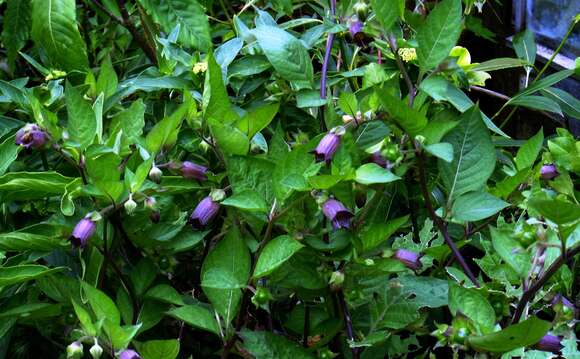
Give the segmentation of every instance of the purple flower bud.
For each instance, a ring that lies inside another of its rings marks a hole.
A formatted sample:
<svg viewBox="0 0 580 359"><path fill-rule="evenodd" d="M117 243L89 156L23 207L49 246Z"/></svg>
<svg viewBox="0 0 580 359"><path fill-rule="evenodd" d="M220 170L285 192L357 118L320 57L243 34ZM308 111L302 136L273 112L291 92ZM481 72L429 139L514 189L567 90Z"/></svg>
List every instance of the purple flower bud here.
<svg viewBox="0 0 580 359"><path fill-rule="evenodd" d="M340 143L340 136L334 133L327 133L321 140L313 152L315 154L316 162L324 161L328 164L332 158L334 154L337 150Z"/></svg>
<svg viewBox="0 0 580 359"><path fill-rule="evenodd" d="M421 264L420 259L421 255L417 253L408 250L402 249L398 249L395 253L393 257L398 260L402 263L407 267L413 270L417 270L417 269L421 268Z"/></svg>
<svg viewBox="0 0 580 359"><path fill-rule="evenodd" d="M355 37L358 33L362 31L363 27L363 23L357 18L356 18L349 20L349 32L352 37Z"/></svg>
<svg viewBox="0 0 580 359"><path fill-rule="evenodd" d="M18 130L15 136L15 143L26 148L32 148L37 149L42 147L47 142L48 138L47 133L43 131L40 127L35 124L26 124L25 126Z"/></svg>
<svg viewBox="0 0 580 359"><path fill-rule="evenodd" d="M206 172L208 171L207 167L188 161L183 161L181 168L182 176L189 179L194 179L200 181L206 181L207 179Z"/></svg>
<svg viewBox="0 0 580 359"><path fill-rule="evenodd" d="M84 248L90 238L94 233L96 229L96 223L91 219L89 215L78 222L69 238L73 246L76 247Z"/></svg>
<svg viewBox="0 0 580 359"><path fill-rule="evenodd" d="M575 307L573 303L565 297L560 294L556 294L558 295L555 295L551 302L552 305L562 304L562 305L571 309L575 309Z"/></svg>
<svg viewBox="0 0 580 359"><path fill-rule="evenodd" d="M129 349L122 351L119 356L119 359L142 359L140 355L135 351L130 349Z"/></svg>
<svg viewBox="0 0 580 359"><path fill-rule="evenodd" d="M560 352L560 350L564 347L561 343L561 338L557 336L549 334L545 334L542 338L535 346L536 349L542 351L556 353Z"/></svg>
<svg viewBox="0 0 580 359"><path fill-rule="evenodd" d="M388 168L388 160L382 155L380 151L375 151L371 156L371 162L372 162L384 168Z"/></svg>
<svg viewBox="0 0 580 359"><path fill-rule="evenodd" d="M159 223L160 219L160 212L158 211L154 211L150 213L149 217L151 221L151 222L156 224Z"/></svg>
<svg viewBox="0 0 580 359"><path fill-rule="evenodd" d="M210 196L207 196L200 202L194 210L189 219L188 222L194 229L198 230L202 229L206 225L216 216L219 210L220 206L219 202L214 202Z"/></svg>
<svg viewBox="0 0 580 359"><path fill-rule="evenodd" d="M553 164L544 164L541 168L540 173L540 177L545 180L550 180L558 176L559 176L559 174L557 170L557 167Z"/></svg>
<svg viewBox="0 0 580 359"><path fill-rule="evenodd" d="M153 166L150 171L149 174L149 178L154 182L158 184L161 182L161 177L162 179L163 174L162 170L156 166Z"/></svg>
<svg viewBox="0 0 580 359"><path fill-rule="evenodd" d="M340 202L334 199L328 199L322 206L322 210L324 215L332 222L332 225L335 230L338 229L344 228L348 229L350 226L350 222L354 215Z"/></svg>

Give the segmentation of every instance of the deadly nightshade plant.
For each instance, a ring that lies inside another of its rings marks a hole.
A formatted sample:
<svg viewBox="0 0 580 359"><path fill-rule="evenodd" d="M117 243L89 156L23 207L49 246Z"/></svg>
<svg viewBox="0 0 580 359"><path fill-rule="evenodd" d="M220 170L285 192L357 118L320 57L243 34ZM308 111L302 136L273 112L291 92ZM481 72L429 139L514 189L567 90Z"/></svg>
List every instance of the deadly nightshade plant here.
<svg viewBox="0 0 580 359"><path fill-rule="evenodd" d="M341 137L345 132L345 127L340 126L330 130L320 141L317 146L312 152L314 153L316 161L321 162L323 161L329 164L336 151L337 151L341 141Z"/></svg>
<svg viewBox="0 0 580 359"><path fill-rule="evenodd" d="M561 337L552 334L548 334L543 336L539 342L535 346L535 348L541 351L556 353L559 353L563 347L561 343Z"/></svg>
<svg viewBox="0 0 580 359"><path fill-rule="evenodd" d="M74 228L70 236L69 235L69 240L74 248L84 248L96 230L97 222L101 219L101 215L97 212L91 212L78 222Z"/></svg>
<svg viewBox="0 0 580 359"><path fill-rule="evenodd" d="M207 181L207 174L208 168L190 161L184 161L181 166L181 171L183 178L194 179L200 182Z"/></svg>
<svg viewBox="0 0 580 359"><path fill-rule="evenodd" d="M354 216L351 211L346 208L340 201L331 198L325 201L322 205L322 211L326 218L328 218L331 222L333 229L348 229L351 225L351 221Z"/></svg>
<svg viewBox="0 0 580 359"><path fill-rule="evenodd" d="M47 143L49 139L49 135L42 129L38 125L29 123L17 131L15 137L15 143L25 148L38 149L42 147Z"/></svg>
<svg viewBox="0 0 580 359"><path fill-rule="evenodd" d="M193 211L189 218L187 223L191 225L193 229L198 230L202 229L210 222L215 218L218 213L220 208L220 204L219 202L225 198L225 192L222 190L214 190L207 196L201 200Z"/></svg>
<svg viewBox="0 0 580 359"><path fill-rule="evenodd" d="M417 269L421 268L421 264L420 259L421 255L415 252L404 249L398 249L393 256L393 258L399 261L409 268L413 270L417 270Z"/></svg>
<svg viewBox="0 0 580 359"><path fill-rule="evenodd" d="M555 164L545 164L541 167L540 172L540 177L545 180L551 180L559 176L559 173Z"/></svg>
<svg viewBox="0 0 580 359"><path fill-rule="evenodd" d="M142 359L140 355L135 351L130 349L125 349L127 350L123 350L119 355L119 359Z"/></svg>

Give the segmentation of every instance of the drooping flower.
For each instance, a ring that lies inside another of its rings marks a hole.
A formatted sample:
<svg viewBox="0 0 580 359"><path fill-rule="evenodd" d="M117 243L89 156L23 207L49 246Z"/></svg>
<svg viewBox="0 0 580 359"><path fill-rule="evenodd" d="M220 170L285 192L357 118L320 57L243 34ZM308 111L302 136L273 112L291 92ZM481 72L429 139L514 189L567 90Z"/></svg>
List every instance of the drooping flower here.
<svg viewBox="0 0 580 359"><path fill-rule="evenodd" d="M119 356L119 359L142 359L140 355L135 351L130 349L125 349L127 350L122 351Z"/></svg>
<svg viewBox="0 0 580 359"><path fill-rule="evenodd" d="M553 164L545 164L541 167L540 172L540 177L545 180L550 180L555 178L560 175L559 174L558 170L557 172L557 167Z"/></svg>
<svg viewBox="0 0 580 359"><path fill-rule="evenodd" d="M363 22L358 19L357 17L353 17L348 21L349 27L348 26L350 35L354 38L357 34L361 32L363 28Z"/></svg>
<svg viewBox="0 0 580 359"><path fill-rule="evenodd" d="M380 166L380 167L387 168L388 166L388 160L382 155L380 151L375 151L377 152L372 153L371 158L370 157L371 161L372 162Z"/></svg>
<svg viewBox="0 0 580 359"><path fill-rule="evenodd" d="M93 346L90 348L89 352L93 358L94 359L100 359L103 353L103 349L102 348L98 343L98 340L95 336L94 341L95 341Z"/></svg>
<svg viewBox="0 0 580 359"><path fill-rule="evenodd" d="M350 224L351 220L354 216L342 203L334 199L328 199L322 206L322 210L324 215L330 220L334 229L350 228Z"/></svg>
<svg viewBox="0 0 580 359"><path fill-rule="evenodd" d="M418 270L421 266L420 259L421 255L412 251L404 249L398 249L393 256L393 258L397 259L407 267L413 270Z"/></svg>
<svg viewBox="0 0 580 359"><path fill-rule="evenodd" d="M74 342L67 346L66 350L67 354L67 358L71 359L75 359L80 358L83 356L83 346L81 342L77 341Z"/></svg>
<svg viewBox="0 0 580 359"><path fill-rule="evenodd" d="M217 214L219 210L220 206L219 202L214 200L210 195L201 200L192 213L188 221L188 222L194 229L199 230L204 228Z"/></svg>
<svg viewBox="0 0 580 359"><path fill-rule="evenodd" d="M82 219L77 223L70 236L69 240L75 248L76 247L84 248L90 238L94 233L96 229L96 222L95 217L93 213L90 213Z"/></svg>
<svg viewBox="0 0 580 359"><path fill-rule="evenodd" d="M25 126L18 130L15 136L15 142L16 144L26 148L32 148L36 149L40 148L45 145L48 140L48 134L37 125L35 124L26 124Z"/></svg>
<svg viewBox="0 0 580 359"><path fill-rule="evenodd" d="M163 173L161 169L154 165L153 165L149 173L149 178L154 182L158 184L161 182L161 179L163 175Z"/></svg>
<svg viewBox="0 0 580 359"><path fill-rule="evenodd" d="M541 351L556 353L560 352L563 347L561 343L561 338L557 336L549 334L545 334L535 346L535 348Z"/></svg>
<svg viewBox="0 0 580 359"><path fill-rule="evenodd" d="M183 161L181 168L182 176L189 179L194 179L200 181L204 181L208 179L206 173L208 170L208 168L204 166L188 161Z"/></svg>
<svg viewBox="0 0 580 359"><path fill-rule="evenodd" d="M314 151L312 151L315 155L316 162L320 162L324 161L328 164L337 150L340 144L340 137L344 132L344 128L339 126L339 127L331 130L322 138Z"/></svg>

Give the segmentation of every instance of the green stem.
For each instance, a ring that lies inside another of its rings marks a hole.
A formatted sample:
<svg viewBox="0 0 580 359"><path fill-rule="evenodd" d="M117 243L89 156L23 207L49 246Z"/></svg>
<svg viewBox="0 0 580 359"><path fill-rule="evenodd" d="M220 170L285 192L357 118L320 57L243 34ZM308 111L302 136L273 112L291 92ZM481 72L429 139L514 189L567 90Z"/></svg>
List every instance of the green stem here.
<svg viewBox="0 0 580 359"><path fill-rule="evenodd" d="M576 23L576 21L572 21L566 34L560 43L558 47L554 52L548 61L540 71L532 83L536 82L538 80L551 64L557 55L561 50L565 44L567 40L573 31L575 27Z"/></svg>

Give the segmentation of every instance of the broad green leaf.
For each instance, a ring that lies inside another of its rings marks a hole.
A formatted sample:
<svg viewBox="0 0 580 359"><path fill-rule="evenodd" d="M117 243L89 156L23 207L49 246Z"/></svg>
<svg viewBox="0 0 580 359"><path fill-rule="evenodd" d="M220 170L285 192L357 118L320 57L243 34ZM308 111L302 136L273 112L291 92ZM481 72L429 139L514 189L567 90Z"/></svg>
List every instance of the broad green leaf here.
<svg viewBox="0 0 580 359"><path fill-rule="evenodd" d="M351 92L342 92L339 97L338 101L338 105L343 112L352 116L355 116L358 110L358 102L355 94Z"/></svg>
<svg viewBox="0 0 580 359"><path fill-rule="evenodd" d="M140 297L151 285L154 281L157 274L158 267L148 258L142 258L138 263L133 269L130 274L131 283L132 283L135 290L135 294Z"/></svg>
<svg viewBox="0 0 580 359"><path fill-rule="evenodd" d="M82 288L91 308L98 319L104 318L106 324L113 326L118 326L121 320L120 313L112 299L100 290L84 282L82 284Z"/></svg>
<svg viewBox="0 0 580 359"><path fill-rule="evenodd" d="M228 67L239 53L243 46L243 41L240 37L235 37L219 46L216 50L214 56L217 63L221 67L222 71L222 77L224 80L228 78Z"/></svg>
<svg viewBox="0 0 580 359"><path fill-rule="evenodd" d="M203 8L196 0L139 0L139 2L147 12L161 27L164 32L169 34L178 23L180 26L178 41L186 47L204 51L211 49L211 38L208 20Z"/></svg>
<svg viewBox="0 0 580 359"><path fill-rule="evenodd" d="M87 310L73 299L71 299L75 313L81 324L83 328L87 333L88 335L97 336L97 330L94 325L91 316Z"/></svg>
<svg viewBox="0 0 580 359"><path fill-rule="evenodd" d="M415 276L407 275L392 280L393 284L401 286L401 291L403 295L411 295L412 297L407 299L407 301L411 302L421 308L423 307L436 308L448 305L448 293L449 287L447 281L433 277L421 276Z"/></svg>
<svg viewBox="0 0 580 359"><path fill-rule="evenodd" d="M152 153L156 153L163 147L171 147L177 140L178 129L180 128L183 119L189 109L189 103L184 103L169 116L164 118L155 125L147 135L146 139L147 149Z"/></svg>
<svg viewBox="0 0 580 359"><path fill-rule="evenodd" d="M107 56L101 64L99 75L97 79L96 88L96 94L104 93L105 98L112 96L116 92L118 83L118 78L113 67L110 56Z"/></svg>
<svg viewBox="0 0 580 359"><path fill-rule="evenodd" d="M296 95L296 107L301 108L321 107L327 104L327 99L320 98L320 92L317 90L305 90L299 91Z"/></svg>
<svg viewBox="0 0 580 359"><path fill-rule="evenodd" d="M283 235L276 238L267 243L260 254L253 275L254 278L260 278L269 275L282 265L304 246L299 242L287 235Z"/></svg>
<svg viewBox="0 0 580 359"><path fill-rule="evenodd" d="M123 135L127 137L134 144L142 133L145 124L144 120L145 106L142 99L133 102L129 108L120 112L111 120L123 131Z"/></svg>
<svg viewBox="0 0 580 359"><path fill-rule="evenodd" d="M532 167L540 152L544 141L543 128L538 133L532 137L525 143L519 148L515 158L515 162L518 170L523 170Z"/></svg>
<svg viewBox="0 0 580 359"><path fill-rule="evenodd" d="M569 93L563 90L553 87L549 87L542 90L541 91L542 94L556 101L560 106L563 112L567 115L576 119L580 119L580 100L573 96Z"/></svg>
<svg viewBox="0 0 580 359"><path fill-rule="evenodd" d="M580 218L580 205L559 199L547 199L533 198L528 201L530 206L545 218L557 224L564 224L578 221Z"/></svg>
<svg viewBox="0 0 580 359"><path fill-rule="evenodd" d="M8 0L6 9L3 18L3 30L2 35L3 43L7 50L7 58L9 67L13 72L14 68L14 63L19 51L23 48L30 35L31 26L32 18L31 20L32 5L31 0Z"/></svg>
<svg viewBox="0 0 580 359"><path fill-rule="evenodd" d="M562 110L557 102L547 97L542 96L528 95L523 95L511 100L509 104L513 106L520 106L536 110L551 112L556 113L562 115Z"/></svg>
<svg viewBox="0 0 580 359"><path fill-rule="evenodd" d="M9 136L0 146L0 176L4 174L9 167L16 159L22 147L15 144L15 136Z"/></svg>
<svg viewBox="0 0 580 359"><path fill-rule="evenodd" d="M54 196L62 196L65 191L65 187L76 178L66 177L54 172L10 172L0 177L0 201L4 202L12 200L31 200Z"/></svg>
<svg viewBox="0 0 580 359"><path fill-rule="evenodd" d="M39 234L15 231L15 232L4 233L0 234L0 251L15 251L19 252L28 250L41 251L50 251L61 248L65 248L69 245L63 239L58 237Z"/></svg>
<svg viewBox="0 0 580 359"><path fill-rule="evenodd" d="M500 331L481 336L471 336L467 338L467 342L470 346L479 351L484 351L501 353L510 351L520 347L526 347L537 343L548 331L551 327L551 323L546 321L541 320L536 317L532 317L524 321L506 328Z"/></svg>
<svg viewBox="0 0 580 359"><path fill-rule="evenodd" d="M69 72L74 70L85 71L88 69L88 61L86 47L78 29L76 21L76 0L33 0L32 5L32 37L36 44L44 49L50 60L56 68Z"/></svg>
<svg viewBox="0 0 580 359"><path fill-rule="evenodd" d="M210 125L212 133L220 149L228 154L239 155L247 155L250 145L249 138L239 129L229 124L224 124L212 117L208 121Z"/></svg>
<svg viewBox="0 0 580 359"><path fill-rule="evenodd" d="M275 103L262 106L255 109L252 109L246 113L246 115L238 121L236 125L238 129L242 131L246 134L248 138L252 138L256 134L269 125L274 118L278 111L280 104L278 103Z"/></svg>
<svg viewBox="0 0 580 359"><path fill-rule="evenodd" d="M241 288L245 288L250 274L250 254L244 240L238 230L234 229L229 232L213 249L208 255L204 261L201 272L201 285L204 292L217 312L222 316L226 323L230 323L237 313L242 295Z"/></svg>
<svg viewBox="0 0 580 359"><path fill-rule="evenodd" d="M65 90L65 95L68 119L67 126L71 139L79 144L82 150L86 149L93 141L97 130L97 124L95 114L91 105L88 101L86 101L76 88L67 82Z"/></svg>
<svg viewBox="0 0 580 359"><path fill-rule="evenodd" d="M17 266L8 266L0 267L0 287L7 286L13 284L20 283L36 279L41 277L59 272L67 269L63 267L57 268L49 268L45 266L39 265L19 265Z"/></svg>
<svg viewBox="0 0 580 359"><path fill-rule="evenodd" d="M217 121L228 124L236 121L240 117L232 108L222 77L222 72L214 57L210 53L207 58L208 67L206 73L203 95L203 102L204 116L206 119L213 118Z"/></svg>
<svg viewBox="0 0 580 359"><path fill-rule="evenodd" d="M363 251L368 251L373 249L382 243L386 241L404 224L409 220L409 215L390 220L386 223L372 223L362 229L360 233L360 237L363 247Z"/></svg>
<svg viewBox="0 0 580 359"><path fill-rule="evenodd" d="M533 83L529 86L523 90L506 103L506 105L511 103L516 100L520 97L529 95L541 90L548 88L557 83L573 75L575 70L563 70L547 76Z"/></svg>
<svg viewBox="0 0 580 359"><path fill-rule="evenodd" d="M490 217L510 205L506 202L486 192L480 191L475 191L466 193L456 198L452 208L453 217L459 221L478 221Z"/></svg>
<svg viewBox="0 0 580 359"><path fill-rule="evenodd" d="M372 9L374 10L376 15L379 20L385 31L389 31L390 29L395 23L399 17L403 14L405 7L405 2L402 0L371 0Z"/></svg>
<svg viewBox="0 0 580 359"><path fill-rule="evenodd" d="M178 356L180 348L180 344L179 340L175 339L169 339L167 340L151 340L137 345L138 352L143 359L174 359Z"/></svg>
<svg viewBox="0 0 580 359"><path fill-rule="evenodd" d="M466 111L461 117L459 125L447 134L442 141L452 144L454 148L453 161L449 163L440 159L438 162L441 178L449 194L449 199L453 198L467 192L481 189L486 183L495 168L496 157L495 150L487 129L482 120L478 106L473 106L471 110Z"/></svg>
<svg viewBox="0 0 580 359"><path fill-rule="evenodd" d="M60 304L44 303L28 303L16 306L4 311L0 312L0 318L4 319L11 317L33 320L42 318L53 317L62 315L61 306Z"/></svg>
<svg viewBox="0 0 580 359"><path fill-rule="evenodd" d="M529 63L525 60L513 58L498 58L486 61L476 64L472 65L474 66L469 70L476 71L486 71L486 72L506 69L524 66Z"/></svg>
<svg viewBox="0 0 580 359"><path fill-rule="evenodd" d="M511 237L511 231L507 229L497 229L493 227L490 227L493 247L499 256L517 273L522 279L528 275L531 264L531 256L521 245L517 240Z"/></svg>
<svg viewBox="0 0 580 359"><path fill-rule="evenodd" d="M248 352L256 359L271 359L275 358L280 359L314 359L315 356L295 342L289 340L282 336L266 331L252 331L245 329L241 331L240 335L243 340L243 347Z"/></svg>
<svg viewBox="0 0 580 359"><path fill-rule="evenodd" d="M313 76L313 69L310 57L304 45L296 38L287 32L279 28L272 26L263 25L255 28L252 32L266 56L279 75L283 78L293 83L298 89L303 88L312 88Z"/></svg>
<svg viewBox="0 0 580 359"><path fill-rule="evenodd" d="M183 299L179 293L174 288L169 285L165 284L160 284L148 290L144 297L148 298L153 299L171 304L180 305L185 305Z"/></svg>
<svg viewBox="0 0 580 359"><path fill-rule="evenodd" d="M450 163L453 159L453 154L454 150L452 145L448 143L436 143L431 145L425 146L425 150L429 153L438 158Z"/></svg>
<svg viewBox="0 0 580 359"><path fill-rule="evenodd" d="M336 175L326 175L319 175L313 176L308 178L308 182L313 188L318 189L322 189L326 190L331 188L338 184L338 183L342 181L344 176Z"/></svg>
<svg viewBox="0 0 580 359"><path fill-rule="evenodd" d="M360 166L356 171L356 182L363 184L387 183L395 181L401 179L401 178L395 175L390 171L374 163L370 163Z"/></svg>
<svg viewBox="0 0 580 359"><path fill-rule="evenodd" d="M426 144L435 144L440 142L445 135L459 124L459 121L456 120L456 115L449 113L449 116L439 117L434 119L430 121L425 128L421 131L421 135L426 138Z"/></svg>
<svg viewBox="0 0 580 359"><path fill-rule="evenodd" d="M122 326L114 324L109 324L105 323L108 334L112 341L113 349L119 350L127 347L129 344L137 334L143 323L141 323L134 325L130 325Z"/></svg>
<svg viewBox="0 0 580 359"><path fill-rule="evenodd" d="M462 9L461 0L442 0L431 12L428 16L425 22L418 31L417 38L419 46L417 53L419 63L421 68L425 71L436 67L447 57L457 41L461 32Z"/></svg>
<svg viewBox="0 0 580 359"><path fill-rule="evenodd" d="M519 58L527 62L531 66L533 66L535 62L537 47L534 38L534 34L531 29L527 29L515 35L513 39L514 50Z"/></svg>
<svg viewBox="0 0 580 359"><path fill-rule="evenodd" d="M267 204L261 196L255 191L243 191L245 192L236 193L222 201L221 204L224 205L238 208L244 210L253 211L264 212L268 211Z"/></svg>
<svg viewBox="0 0 580 359"><path fill-rule="evenodd" d="M425 115L409 107L407 103L385 92L379 93L377 92L382 104L383 110L388 112L403 129L408 133L413 136L420 134L420 132L427 124L427 119Z"/></svg>
<svg viewBox="0 0 580 359"><path fill-rule="evenodd" d="M167 314L174 318L182 321L195 328L208 331L215 334L219 334L220 331L214 315L210 310L198 304L193 304L171 309Z"/></svg>
<svg viewBox="0 0 580 359"><path fill-rule="evenodd" d="M449 309L454 316L460 313L466 316L475 322L480 329L481 332L485 334L491 332L495 324L495 312L493 308L486 298L476 289L470 289L462 287L454 283L450 282L449 285Z"/></svg>

